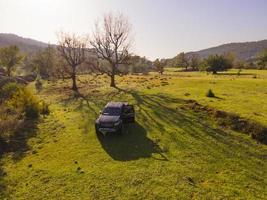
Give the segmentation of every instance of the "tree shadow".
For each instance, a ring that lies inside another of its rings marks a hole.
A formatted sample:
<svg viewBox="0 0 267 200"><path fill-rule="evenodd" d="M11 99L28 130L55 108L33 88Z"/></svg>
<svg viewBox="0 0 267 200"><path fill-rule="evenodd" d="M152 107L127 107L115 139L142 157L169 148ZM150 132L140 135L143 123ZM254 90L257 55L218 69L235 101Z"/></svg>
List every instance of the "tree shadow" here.
<svg viewBox="0 0 267 200"><path fill-rule="evenodd" d="M206 113L198 113L192 110L187 111L180 108L179 105L181 106L185 104L184 100L161 94L142 94L141 92L118 89L132 95L136 102L136 107L138 107L138 116L147 130L151 128L151 132L154 128L160 130L161 134L168 134L177 145L177 147L186 148L197 148L192 146L191 142L185 142L181 141L179 135L175 134L176 130L181 131L192 138L194 138L198 145L205 146L205 150L207 154L212 154L215 156L226 154L231 156L233 148L242 152L248 156L253 157L262 158L262 154L255 152L249 152L247 149L257 144L250 142L239 136L234 134L230 134L229 132L218 127L214 127L209 120L213 120ZM172 133L170 134L166 127L173 127ZM171 105L177 105L175 106L169 106Z"/></svg>
<svg viewBox="0 0 267 200"><path fill-rule="evenodd" d="M241 73L243 72L239 73L237 72L235 73L231 72L233 73L229 72L230 73L226 72L219 72L213 75L222 75L237 76L243 76L256 75L252 73Z"/></svg>
<svg viewBox="0 0 267 200"><path fill-rule="evenodd" d="M108 134L105 136L101 134L96 134L103 148L114 160L121 161L125 161L136 160L142 158L149 158L151 157L158 160L164 161L168 161L167 157L165 156L163 151L158 144L153 141L147 137L147 132L140 124L136 122L137 123L126 125L125 129L123 134L119 136L112 134Z"/></svg>
<svg viewBox="0 0 267 200"><path fill-rule="evenodd" d="M36 136L38 128L37 129L38 121L39 120L25 120L17 127L15 131L8 139L5 143L4 148L2 151L3 155L5 153L12 153L12 159L15 161L19 161L26 155L24 154L32 148L27 143L29 139Z"/></svg>
<svg viewBox="0 0 267 200"><path fill-rule="evenodd" d="M213 96L215 97L210 97L208 98L212 99L225 100L225 99L217 96Z"/></svg>
<svg viewBox="0 0 267 200"><path fill-rule="evenodd" d="M221 128L215 127L210 122L210 117L203 113L198 113L193 110L185 110L181 108L185 103L185 100L166 95L160 93L156 94L147 94L134 90L126 90L117 88L117 92L106 93L105 97L95 94L89 94L86 98L82 98L76 109L84 114L85 126L86 134L94 122L94 117L97 118L98 114L96 110L100 109L109 101L116 100L121 101L122 97L124 102L126 98L119 93L124 93L131 97L129 100L134 103L135 108L138 121L143 123L130 126L126 129L126 134L119 137L113 136L106 136L98 135L98 138L104 150L115 160L124 161L135 160L141 158L145 158L154 157L154 155L159 155L161 160L168 160L163 154L168 152L160 149L158 143L154 142L161 138L161 135L164 135L176 144L177 148L186 149L196 149L201 148L203 154L210 154L215 156L232 155L232 149L238 149L248 156L253 156L259 158L263 155L253 152L246 151L253 143L237 135L231 134ZM193 140L184 141L178 134L183 133L187 137L191 137ZM152 132L157 130L157 134L153 134L154 141L147 137L147 132ZM164 149L168 149L168 144L164 144ZM194 146L196 144L199 146Z"/></svg>
<svg viewBox="0 0 267 200"><path fill-rule="evenodd" d="M37 129L38 121L39 120L25 120L18 126L12 135L7 138L4 138L0 137L0 199L8 199L7 196L8 198L6 191L6 185L4 181L4 177L7 175L2 166L3 166L2 162L3 162L2 158L4 154L9 153L11 153L12 159L13 161L17 162L22 159L25 155L31 148L27 143L30 138L36 136L38 128Z"/></svg>

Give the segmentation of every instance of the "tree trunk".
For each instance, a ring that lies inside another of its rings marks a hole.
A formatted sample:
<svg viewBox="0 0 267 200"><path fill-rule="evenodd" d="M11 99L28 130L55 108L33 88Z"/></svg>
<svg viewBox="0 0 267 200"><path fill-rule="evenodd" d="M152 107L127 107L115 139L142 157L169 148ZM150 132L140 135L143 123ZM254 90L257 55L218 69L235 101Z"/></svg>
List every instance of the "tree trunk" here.
<svg viewBox="0 0 267 200"><path fill-rule="evenodd" d="M9 66L7 69L7 76L10 77L11 77L11 68Z"/></svg>
<svg viewBox="0 0 267 200"><path fill-rule="evenodd" d="M111 80L110 87L116 87L115 80L115 75L113 74L109 77L111 77Z"/></svg>
<svg viewBox="0 0 267 200"><path fill-rule="evenodd" d="M72 90L74 91L78 91L77 85L76 82L76 67L72 67L73 71L72 72L71 79L72 77Z"/></svg>
<svg viewBox="0 0 267 200"><path fill-rule="evenodd" d="M115 88L116 87L115 80L115 75L116 65L112 65L112 70L110 78L111 76L111 80L110 87L114 87Z"/></svg>

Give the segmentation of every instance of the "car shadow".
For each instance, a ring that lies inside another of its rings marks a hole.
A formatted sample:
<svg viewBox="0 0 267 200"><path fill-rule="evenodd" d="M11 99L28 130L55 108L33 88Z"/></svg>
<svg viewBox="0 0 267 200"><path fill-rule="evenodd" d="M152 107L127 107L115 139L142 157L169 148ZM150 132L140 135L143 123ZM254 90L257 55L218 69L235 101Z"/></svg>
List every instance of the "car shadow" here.
<svg viewBox="0 0 267 200"><path fill-rule="evenodd" d="M114 160L121 161L127 161L136 160L142 158L149 158L151 157L155 159L164 161L168 161L167 157L164 155L164 151L161 149L159 145L147 137L147 131L137 122L133 124L126 124L122 135L108 134L105 136L101 134L96 134L103 148Z"/></svg>

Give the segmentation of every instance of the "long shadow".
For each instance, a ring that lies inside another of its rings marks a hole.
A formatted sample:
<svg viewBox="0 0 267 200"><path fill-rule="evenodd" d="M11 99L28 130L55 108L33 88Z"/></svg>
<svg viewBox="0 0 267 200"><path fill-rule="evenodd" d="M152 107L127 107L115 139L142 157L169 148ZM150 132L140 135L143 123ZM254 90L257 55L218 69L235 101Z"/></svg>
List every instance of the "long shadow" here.
<svg viewBox="0 0 267 200"><path fill-rule="evenodd" d="M236 73L230 73L224 72L220 72L213 75L222 75L237 76L243 76L254 75L256 74L250 73L238 73L240 74Z"/></svg>
<svg viewBox="0 0 267 200"><path fill-rule="evenodd" d="M17 129L15 130L14 134L7 139L8 138L1 138L0 136L0 199L8 199L7 197L6 190L6 186L4 181L4 177L7 175L2 166L3 166L2 161L3 163L2 158L5 153L11 153L13 161L17 162L18 161L22 159L25 155L25 153L31 149L27 142L31 137L35 137L37 133L37 127L38 121L32 121L28 120L21 123Z"/></svg>
<svg viewBox="0 0 267 200"><path fill-rule="evenodd" d="M103 148L114 160L121 161L125 161L136 160L142 158L149 158L151 157L158 160L166 161L168 160L163 151L159 146L159 145L147 137L147 132L140 124L136 122L135 124L130 124L125 127L123 135L117 136L111 134L104 136L102 134L98 134L97 136Z"/></svg>
<svg viewBox="0 0 267 200"><path fill-rule="evenodd" d="M0 153L4 154L5 153L12 153L12 158L14 161L18 161L23 158L26 152L31 149L27 142L29 139L36 136L38 128L37 129L38 120L34 121L30 120L25 120L27 121L22 122L16 129L12 135L5 139L2 139L3 144L4 145L0 147Z"/></svg>
<svg viewBox="0 0 267 200"><path fill-rule="evenodd" d="M161 94L143 94L136 91L132 91L124 90L117 88L119 90L132 95L136 102L136 105L139 109L139 120L140 118L147 129L148 129L152 126L153 128L157 127L161 131L162 135L166 133L165 127L168 126L174 127L173 129L174 135L170 136L175 140L177 144L186 148L190 148L193 147L189 144L184 143L179 140L179 136L175 135L175 131L178 129L183 130L183 132L195 139L199 142L206 146L207 153L214 153L214 156L219 155L223 152L225 154L232 155L232 148L245 150L243 153L253 157L262 158L262 154L254 152L245 151L249 147L254 144L245 140L238 136L228 133L224 130L217 128L213 127L207 120L201 120L200 116L207 118L209 117L202 113L197 113L193 111L185 111L179 108L179 105L183 105L185 101L181 99L175 98ZM168 106L174 104L178 105L178 107L174 108L170 106ZM219 148L218 144L223 144Z"/></svg>
<svg viewBox="0 0 267 200"><path fill-rule="evenodd" d="M16 132L10 139L8 150L10 152L12 152L12 158L14 161L18 161L22 159L25 155L25 153L31 149L27 142L30 138L35 137L37 134L38 126L37 128L38 120L33 121L31 120L27 121L25 121L22 127L18 130Z"/></svg>
<svg viewBox="0 0 267 200"><path fill-rule="evenodd" d="M137 124L132 127L128 127L126 134L120 137L108 136L104 137L98 134L98 138L104 150L115 160L125 161L130 160L135 160L141 158L153 157L153 154L159 154L162 160L166 160L166 157L162 154L164 153L154 141L147 137L147 131L153 131L156 129L161 135L168 134L166 136L176 143L177 148L186 149L196 149L190 141L184 141L176 132L180 133L181 131L188 136L192 138L194 142L201 146L205 146L205 148L201 148L204 154L212 154L215 156L232 155L232 148L242 150L246 154L253 157L261 158L262 154L255 152L244 151L254 144L236 135L230 134L224 130L213 127L205 118L209 118L205 114L197 113L194 111L186 111L178 106L184 105L185 101L181 99L161 94L146 94L133 90L124 90L117 87L118 93L114 92L110 95L106 94L107 99L96 95L92 94L84 99L86 103L81 103L79 109L84 112L88 119L88 124L93 122L92 115L93 113L96 118L98 114L94 110L102 108L107 101L114 100L120 100L120 97L125 98L119 95L122 92L132 97L135 103L137 118L142 124ZM171 132L167 127L173 127ZM200 115L202 115L203 121ZM157 137L161 137L159 134Z"/></svg>
<svg viewBox="0 0 267 200"><path fill-rule="evenodd" d="M213 96L215 97L208 97L212 99L213 98L214 99L223 100L225 99L217 96Z"/></svg>

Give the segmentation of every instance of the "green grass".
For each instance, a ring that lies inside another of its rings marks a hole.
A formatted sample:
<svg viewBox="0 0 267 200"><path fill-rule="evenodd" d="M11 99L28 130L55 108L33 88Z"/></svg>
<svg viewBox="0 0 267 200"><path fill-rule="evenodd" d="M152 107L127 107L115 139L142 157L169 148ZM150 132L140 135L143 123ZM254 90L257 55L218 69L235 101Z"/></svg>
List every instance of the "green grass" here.
<svg viewBox="0 0 267 200"><path fill-rule="evenodd" d="M200 72L176 73L167 73L168 75L173 77L169 87L162 89L160 88L156 91L163 91L167 95L171 95L174 97L179 97L185 99L193 99L204 105L206 105L229 112L235 113L241 116L267 125L267 106L266 102L267 96L267 70L243 70L240 76L237 75L237 70L232 70L224 75L206 75L206 72L198 73ZM214 99L207 98L205 95L210 88L218 98ZM254 78L255 74L257 78Z"/></svg>
<svg viewBox="0 0 267 200"><path fill-rule="evenodd" d="M6 175L0 177L0 197L10 199L186 199L266 199L267 147L254 141L247 135L218 127L212 118L204 114L182 109L185 99L194 99L203 104L230 112L235 112L242 116L267 124L266 93L267 80L265 71L252 71L260 74L261 78L254 79L251 75L243 75L239 77L232 75L207 75L203 73L191 73L169 72L161 77L155 74L144 76L131 76L123 78L118 78L120 90L111 89L101 82L109 80L103 77L87 82L90 78L83 76L79 77L80 91L86 95L86 99L72 99L72 93L68 90L69 82L45 83L43 91L38 95L50 104L51 114L40 121L37 128L25 147L17 152L13 152L3 155L1 160L2 170ZM94 130L94 122L100 110L108 100L126 100L134 104L136 109L137 123L127 127L124 135L115 137L109 136L105 137L97 136ZM211 88L218 98L210 99L204 94Z"/></svg>

